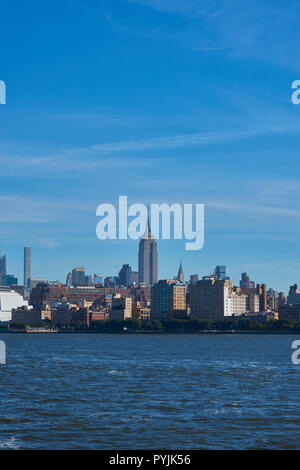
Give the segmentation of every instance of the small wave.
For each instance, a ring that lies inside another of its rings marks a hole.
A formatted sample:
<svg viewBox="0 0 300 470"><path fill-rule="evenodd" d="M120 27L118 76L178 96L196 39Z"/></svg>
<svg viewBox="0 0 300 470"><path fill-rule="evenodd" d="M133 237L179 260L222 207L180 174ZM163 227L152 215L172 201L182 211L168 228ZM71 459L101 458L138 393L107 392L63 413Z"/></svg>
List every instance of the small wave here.
<svg viewBox="0 0 300 470"><path fill-rule="evenodd" d="M232 413L240 414L243 412L238 407L230 405L226 405L222 408L218 409L217 408L214 412L215 415L221 414L225 414Z"/></svg>
<svg viewBox="0 0 300 470"><path fill-rule="evenodd" d="M120 375L124 375L124 373L122 371L113 369L111 370L109 370L108 373L111 374Z"/></svg>
<svg viewBox="0 0 300 470"><path fill-rule="evenodd" d="M25 423L30 421L30 420L25 418L9 417L0 417L0 424L20 423Z"/></svg>
<svg viewBox="0 0 300 470"><path fill-rule="evenodd" d="M15 438L13 437L8 439L0 441L0 448L3 449L18 449L19 447Z"/></svg>
<svg viewBox="0 0 300 470"><path fill-rule="evenodd" d="M72 359L69 359L65 357L61 356L52 356L54 357L49 357L49 362L53 361L58 362L66 362L68 363L72 361Z"/></svg>

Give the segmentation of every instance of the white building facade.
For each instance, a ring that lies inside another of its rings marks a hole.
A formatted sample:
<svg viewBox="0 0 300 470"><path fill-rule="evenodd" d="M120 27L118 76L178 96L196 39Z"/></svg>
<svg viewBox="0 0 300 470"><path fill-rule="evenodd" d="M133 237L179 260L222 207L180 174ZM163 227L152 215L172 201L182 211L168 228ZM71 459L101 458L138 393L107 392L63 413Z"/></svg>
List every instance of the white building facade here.
<svg viewBox="0 0 300 470"><path fill-rule="evenodd" d="M12 290L0 290L0 322L6 322L11 321L12 317L12 309L24 306L28 307L28 301L25 301L23 297L18 293Z"/></svg>

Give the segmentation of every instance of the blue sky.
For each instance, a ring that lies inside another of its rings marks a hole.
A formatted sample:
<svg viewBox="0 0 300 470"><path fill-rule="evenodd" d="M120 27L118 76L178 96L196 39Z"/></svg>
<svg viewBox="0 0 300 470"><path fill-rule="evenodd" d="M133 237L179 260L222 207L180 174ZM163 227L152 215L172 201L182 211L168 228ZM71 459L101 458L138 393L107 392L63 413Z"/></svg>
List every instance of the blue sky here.
<svg viewBox="0 0 300 470"><path fill-rule="evenodd" d="M32 276L65 281L66 273L76 266L84 266L89 273L116 274L123 263L130 263L136 270L138 243L133 241L99 241L96 237L96 207L103 202L116 203L119 195L127 195L129 202L205 203L205 246L200 252L185 252L184 241L159 241L159 278L174 277L181 258L186 277L193 273L208 274L216 264L226 264L230 275L238 283L241 271L247 271L253 280L286 292L289 285L300 280L299 237L300 219L299 154L300 107L291 104L291 82L300 78L299 26L300 6L296 1L140 0L108 0L14 1L1 0L0 11L2 21L0 34L1 46L0 78L7 84L7 105L0 105L0 231L3 237L3 249L8 259L8 271L22 279L22 251L24 245L32 246Z"/></svg>

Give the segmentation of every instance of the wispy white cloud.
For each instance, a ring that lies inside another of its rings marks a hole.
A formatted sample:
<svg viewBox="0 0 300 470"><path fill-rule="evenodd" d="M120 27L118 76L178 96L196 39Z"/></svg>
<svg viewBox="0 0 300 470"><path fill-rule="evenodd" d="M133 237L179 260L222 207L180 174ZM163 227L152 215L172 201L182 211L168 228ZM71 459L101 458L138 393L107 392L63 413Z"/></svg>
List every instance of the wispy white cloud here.
<svg viewBox="0 0 300 470"><path fill-rule="evenodd" d="M205 35L210 37L208 50L223 49L228 55L238 58L249 58L266 61L281 66L299 69L300 54L295 45L299 42L300 32L298 25L300 14L300 7L298 1L285 2L271 2L264 0L246 0L242 2L237 0L127 0L131 3L135 3L166 13L178 14L195 23L200 19L198 34L186 35L192 40L194 48L203 50L206 46L202 36L204 24L207 30ZM174 34L174 39L181 35L181 30ZM189 32L191 25L182 26Z"/></svg>
<svg viewBox="0 0 300 470"><path fill-rule="evenodd" d="M89 111L85 112L69 112L45 113L41 114L41 119L49 119L52 121L57 121L62 122L66 125L70 124L72 127L77 124L79 124L81 128L88 125L88 128L97 128L101 129L105 128L135 128L143 126L146 124L150 124L155 118L156 122L162 116L141 116L128 113L114 113L110 111L104 112L98 112ZM169 116L167 117L174 120L174 116Z"/></svg>
<svg viewBox="0 0 300 470"><path fill-rule="evenodd" d="M251 212L260 215L260 214L265 215L285 217L293 217L300 218L300 209L291 207L278 206L255 203L245 203L237 201L215 200L209 200L204 204L209 208L218 209L223 211L224 210L235 212Z"/></svg>
<svg viewBox="0 0 300 470"><path fill-rule="evenodd" d="M17 172L22 171L29 172L36 169L42 172L48 172L60 170L85 171L92 171L97 169L114 168L144 168L161 165L162 159L154 156L141 159L132 155L139 152L172 149L177 149L208 145L234 141L272 134L278 134L293 131L289 127L273 125L275 126L264 126L240 129L232 129L221 131L177 135L165 137L135 140L116 142L98 144L90 146L70 149L60 151L53 155L32 157L26 156L0 155L0 163L2 163L0 170L0 175L13 169ZM124 154L127 158L116 157L117 154Z"/></svg>
<svg viewBox="0 0 300 470"><path fill-rule="evenodd" d="M235 129L231 130L202 133L185 134L158 138L136 140L102 144L63 151L59 154L66 156L71 155L96 154L100 155L113 154L123 152L130 152L150 150L178 148L196 146L206 145L214 143L221 143L228 141L249 138L256 136L291 131L283 126L262 126L258 127L245 129Z"/></svg>
<svg viewBox="0 0 300 470"><path fill-rule="evenodd" d="M91 206L84 202L72 201L64 199L48 199L28 197L18 194L0 194L0 205L1 209L0 214L0 222L11 223L23 223L46 224L58 222L66 222L74 217L74 214L82 213L81 214L94 212L94 206Z"/></svg>
<svg viewBox="0 0 300 470"><path fill-rule="evenodd" d="M38 172L41 174L50 174L55 173L57 177L65 171L70 170L73 172L88 172L109 169L113 171L117 169L128 169L145 168L153 166L159 166L160 162L160 158L137 159L139 158L122 158L108 157L89 159L90 151L88 147L82 150L76 149L67 151L63 151L58 154L50 156L35 157L7 155L0 156L0 163L1 165L0 172L1 176L10 175L13 170L15 175L20 174L30 174Z"/></svg>

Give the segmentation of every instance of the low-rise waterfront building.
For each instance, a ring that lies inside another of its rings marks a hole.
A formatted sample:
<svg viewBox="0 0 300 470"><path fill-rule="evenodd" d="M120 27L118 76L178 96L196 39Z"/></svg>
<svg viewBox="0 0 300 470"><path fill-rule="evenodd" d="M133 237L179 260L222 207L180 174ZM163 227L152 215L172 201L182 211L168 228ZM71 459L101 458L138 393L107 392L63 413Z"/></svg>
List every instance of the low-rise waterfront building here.
<svg viewBox="0 0 300 470"><path fill-rule="evenodd" d="M185 318L187 314L186 305L186 285L174 280L162 280L152 286L151 314L151 318L156 319L181 318Z"/></svg>
<svg viewBox="0 0 300 470"><path fill-rule="evenodd" d="M217 320L223 320L225 317L233 315L233 285L231 280L218 280L211 276L203 279L190 286L190 304L191 310L190 314L191 318L199 318L212 321Z"/></svg>
<svg viewBox="0 0 300 470"><path fill-rule="evenodd" d="M278 319L281 320L285 320L300 321L300 304L296 304L292 305L287 304L285 305L280 305L278 308Z"/></svg>
<svg viewBox="0 0 300 470"><path fill-rule="evenodd" d="M151 307L148 305L143 305L141 302L137 301L138 302L133 302L132 307L132 317L135 318L143 320L147 320L150 319L151 311Z"/></svg>
<svg viewBox="0 0 300 470"><path fill-rule="evenodd" d="M120 294L121 297L131 297L133 301L151 302L151 287L143 286L130 286L126 288L121 287L117 288L98 286L89 286L71 287L58 283L39 284L31 290L30 299L30 305L39 305L43 303L51 304L56 301L61 301L63 298L71 303L77 304L81 301L87 301L93 303L102 299L111 297L116 294Z"/></svg>
<svg viewBox="0 0 300 470"><path fill-rule="evenodd" d="M12 316L11 321L14 323L18 323L27 325L31 325L35 323L45 319L43 316L42 310L32 308L25 306L24 306L12 310ZM50 313L50 318L51 316L51 311Z"/></svg>
<svg viewBox="0 0 300 470"><path fill-rule="evenodd" d="M132 301L131 297L121 297L120 294L116 294L113 298L112 301L112 305L110 313L110 319L125 320L132 317Z"/></svg>

